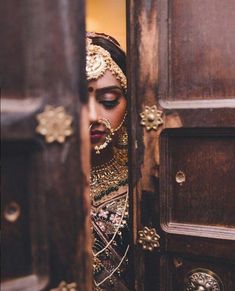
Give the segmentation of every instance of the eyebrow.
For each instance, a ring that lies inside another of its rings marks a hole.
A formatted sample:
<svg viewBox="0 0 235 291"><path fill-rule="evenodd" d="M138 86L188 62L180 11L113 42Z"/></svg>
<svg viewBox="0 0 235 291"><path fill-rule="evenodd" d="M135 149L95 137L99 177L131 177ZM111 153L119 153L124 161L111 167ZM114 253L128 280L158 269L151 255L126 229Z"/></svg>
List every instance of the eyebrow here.
<svg viewBox="0 0 235 291"><path fill-rule="evenodd" d="M95 90L96 94L98 95L103 94L110 91L110 90L117 89L122 92L122 88L121 88L118 86L109 86L107 87L99 88Z"/></svg>

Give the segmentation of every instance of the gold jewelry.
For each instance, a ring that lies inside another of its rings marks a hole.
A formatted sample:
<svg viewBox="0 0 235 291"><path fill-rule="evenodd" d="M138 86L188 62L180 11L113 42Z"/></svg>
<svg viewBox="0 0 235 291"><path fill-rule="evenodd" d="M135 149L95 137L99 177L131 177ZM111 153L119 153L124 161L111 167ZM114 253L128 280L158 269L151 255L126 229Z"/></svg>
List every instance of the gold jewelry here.
<svg viewBox="0 0 235 291"><path fill-rule="evenodd" d="M115 132L119 130L121 128L125 121L126 115L127 117L127 112L125 112L124 116L121 122L117 128L113 129L113 132Z"/></svg>
<svg viewBox="0 0 235 291"><path fill-rule="evenodd" d="M107 147L110 142L111 142L113 134L114 134L114 132L109 121L107 120L109 119L103 118L101 119L99 119L98 122L99 123L103 124L109 131L109 134L106 135L104 143L103 143L100 145L96 145L94 149L95 149L96 154L100 154L100 151ZM89 127L89 131L92 128L93 124L92 123Z"/></svg>
<svg viewBox="0 0 235 291"><path fill-rule="evenodd" d="M115 151L113 159L110 162L98 167L93 167L91 171L91 185L90 185L93 204L96 205L102 201L102 202L106 200L106 196L112 192L114 196L116 191L117 191L119 187L127 184L128 175L127 160L127 151L120 151L114 148Z"/></svg>
<svg viewBox="0 0 235 291"><path fill-rule="evenodd" d="M117 128L113 129L112 128L110 123L108 119L104 118L99 119L98 122L98 123L102 123L109 131L110 132L105 138L105 139L104 143L100 145L96 145L94 149L95 149L96 154L100 154L100 151L107 147L108 145L111 141L114 134L114 132L118 131L122 126L125 120L125 118L127 114L127 112L125 112L123 119ZM92 128L93 124L92 123L89 127L89 131Z"/></svg>
<svg viewBox="0 0 235 291"><path fill-rule="evenodd" d="M118 146L122 146L121 147L129 145L128 144L128 136L126 127L123 125L125 121L126 115L127 117L127 112L125 112L123 119L119 126L117 128L113 130L114 132L119 131L118 134Z"/></svg>
<svg viewBox="0 0 235 291"><path fill-rule="evenodd" d="M127 88L127 82L126 77L121 69L117 64L112 58L109 52L100 46L92 44L92 40L89 38L87 38L87 46L86 67L86 71L87 79L88 81L92 80L96 80L102 76L103 76L106 71L106 70L110 70L113 75L120 81L121 86L125 92Z"/></svg>
<svg viewBox="0 0 235 291"><path fill-rule="evenodd" d="M128 144L128 137L127 128L124 126L122 126L119 131L118 134L118 141L117 139L118 146L122 147L126 147Z"/></svg>

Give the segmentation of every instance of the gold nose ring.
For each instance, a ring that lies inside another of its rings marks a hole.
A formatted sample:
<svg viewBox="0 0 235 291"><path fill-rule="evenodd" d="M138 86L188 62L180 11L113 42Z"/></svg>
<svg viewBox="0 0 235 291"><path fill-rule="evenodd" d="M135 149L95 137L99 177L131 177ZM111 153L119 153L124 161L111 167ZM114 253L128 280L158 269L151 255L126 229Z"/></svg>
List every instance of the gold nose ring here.
<svg viewBox="0 0 235 291"><path fill-rule="evenodd" d="M108 119L104 118L102 118L98 120L98 123L100 123L104 125L109 131L110 132L106 135L104 143L103 143L100 145L96 145L94 149L95 149L96 154L100 154L100 151L107 147L110 142L111 142L112 138L112 136L114 133L113 128L112 130L111 125ZM93 123L89 126L89 130L91 129L94 123Z"/></svg>

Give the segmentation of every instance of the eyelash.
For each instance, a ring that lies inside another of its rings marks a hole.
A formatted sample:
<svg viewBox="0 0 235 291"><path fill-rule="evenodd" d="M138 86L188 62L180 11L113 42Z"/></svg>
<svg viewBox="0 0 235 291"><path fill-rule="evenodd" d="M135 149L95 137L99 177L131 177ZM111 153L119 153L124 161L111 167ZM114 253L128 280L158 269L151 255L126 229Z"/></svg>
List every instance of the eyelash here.
<svg viewBox="0 0 235 291"><path fill-rule="evenodd" d="M106 100L100 101L101 104L108 109L111 109L115 107L119 104L119 100L117 99L113 100L108 100L110 101Z"/></svg>

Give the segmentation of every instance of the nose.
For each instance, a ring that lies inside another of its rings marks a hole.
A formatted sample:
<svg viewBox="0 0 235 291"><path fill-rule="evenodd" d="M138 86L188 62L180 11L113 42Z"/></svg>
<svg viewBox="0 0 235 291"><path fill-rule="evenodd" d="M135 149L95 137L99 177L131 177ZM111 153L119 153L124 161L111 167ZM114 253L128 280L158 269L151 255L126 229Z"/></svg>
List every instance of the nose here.
<svg viewBox="0 0 235 291"><path fill-rule="evenodd" d="M98 111L98 107L96 103L96 99L95 101L94 98L90 97L89 100L88 104L89 114L89 119L90 123L95 122L98 120L98 115L99 115Z"/></svg>

